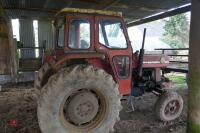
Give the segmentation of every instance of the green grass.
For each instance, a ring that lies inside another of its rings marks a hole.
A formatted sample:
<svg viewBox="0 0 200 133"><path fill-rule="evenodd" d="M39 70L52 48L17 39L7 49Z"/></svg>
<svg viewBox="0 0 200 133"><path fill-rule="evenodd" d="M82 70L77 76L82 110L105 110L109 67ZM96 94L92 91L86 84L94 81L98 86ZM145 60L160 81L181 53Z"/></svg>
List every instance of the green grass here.
<svg viewBox="0 0 200 133"><path fill-rule="evenodd" d="M185 76L177 75L171 75L167 77L175 84L185 84L186 82L186 77Z"/></svg>

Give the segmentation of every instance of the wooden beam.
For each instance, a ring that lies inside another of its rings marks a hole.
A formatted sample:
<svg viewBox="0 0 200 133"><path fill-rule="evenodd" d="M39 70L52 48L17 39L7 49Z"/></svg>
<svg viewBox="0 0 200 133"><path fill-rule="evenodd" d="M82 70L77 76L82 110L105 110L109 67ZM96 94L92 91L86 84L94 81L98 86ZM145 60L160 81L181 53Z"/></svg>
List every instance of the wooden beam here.
<svg viewBox="0 0 200 133"><path fill-rule="evenodd" d="M129 5L118 3L112 6L115 8L124 9L134 10L137 9L145 11L165 11L169 9L167 8L162 8L153 6L145 5L136 4L132 5Z"/></svg>
<svg viewBox="0 0 200 133"><path fill-rule="evenodd" d="M2 6L2 4L0 1L0 16L1 26L4 25L5 27L3 29L6 27L8 29L6 29L7 31L2 30L7 34L7 37L5 38L0 38L1 39L2 42L7 42L8 44L9 50L5 52L8 52L7 55L9 59L8 64L11 65L7 68L10 68L10 75L12 79L12 82L16 82L17 80L17 63L16 56L17 58L16 49L16 44L13 39L12 28L11 19L10 21L4 10ZM6 40L4 41L2 41L2 40Z"/></svg>
<svg viewBox="0 0 200 133"><path fill-rule="evenodd" d="M131 22L127 23L128 28L129 27L139 25L145 23L146 23L160 19L167 17L173 16L179 14L187 12L191 10L191 5L186 5L188 6L178 8L173 10L168 11L160 14L155 15L141 19Z"/></svg>
<svg viewBox="0 0 200 133"><path fill-rule="evenodd" d="M11 6L7 6L2 8L5 10L12 10L14 12L13 10L20 11L18 10L23 11L27 12L26 13L26 15L24 14L21 15L20 13L21 16L17 15L19 16L8 16L9 18L13 18L13 19L17 18L22 19L30 19L34 20L32 19L43 20L52 20L54 19L54 15L59 11L60 11L60 9L56 9L42 8L23 8ZM40 13L42 12L49 13L49 15L40 17ZM34 16L29 14L29 12L33 12L31 11L36 12L36 15Z"/></svg>
<svg viewBox="0 0 200 133"><path fill-rule="evenodd" d="M198 0L192 0L191 22L190 30L190 34L189 53L189 69L188 88L189 86L188 93L189 91L188 98L188 114L187 119L188 117L187 124L187 133L200 133L200 66L200 58L199 60L200 54L199 50L200 48L200 44L199 46L200 40L200 12L199 14L200 8L200 1Z"/></svg>
<svg viewBox="0 0 200 133"><path fill-rule="evenodd" d="M45 8L41 8L33 7L29 8L23 7L8 6L2 8L5 10L20 10L29 11L44 12L57 13L60 9Z"/></svg>

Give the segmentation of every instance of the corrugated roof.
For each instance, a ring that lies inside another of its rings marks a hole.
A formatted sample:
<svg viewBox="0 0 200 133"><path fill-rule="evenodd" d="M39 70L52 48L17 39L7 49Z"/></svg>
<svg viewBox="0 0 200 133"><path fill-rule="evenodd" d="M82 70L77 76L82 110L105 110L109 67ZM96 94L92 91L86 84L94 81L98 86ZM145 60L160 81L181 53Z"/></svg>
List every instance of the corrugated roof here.
<svg viewBox="0 0 200 133"><path fill-rule="evenodd" d="M56 12L65 7L80 8L84 8L103 9L117 11L118 11L122 12L127 21L131 21L143 18L160 12L164 12L170 9L178 7L187 4L191 2L191 0L100 0L48 0L1 0L2 5L5 10L6 8L7 15L12 18L22 17L41 18L52 18L56 13Z"/></svg>

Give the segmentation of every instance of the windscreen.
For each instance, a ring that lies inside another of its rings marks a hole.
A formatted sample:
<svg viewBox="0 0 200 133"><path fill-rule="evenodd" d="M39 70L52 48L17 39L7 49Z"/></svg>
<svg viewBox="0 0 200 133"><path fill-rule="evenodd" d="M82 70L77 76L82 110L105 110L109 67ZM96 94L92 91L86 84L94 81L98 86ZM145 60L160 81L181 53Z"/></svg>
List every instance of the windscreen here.
<svg viewBox="0 0 200 133"><path fill-rule="evenodd" d="M120 49L127 48L127 43L122 26L121 22L114 20L102 20L101 22L100 20L99 27L99 42L103 45L109 48L116 49Z"/></svg>

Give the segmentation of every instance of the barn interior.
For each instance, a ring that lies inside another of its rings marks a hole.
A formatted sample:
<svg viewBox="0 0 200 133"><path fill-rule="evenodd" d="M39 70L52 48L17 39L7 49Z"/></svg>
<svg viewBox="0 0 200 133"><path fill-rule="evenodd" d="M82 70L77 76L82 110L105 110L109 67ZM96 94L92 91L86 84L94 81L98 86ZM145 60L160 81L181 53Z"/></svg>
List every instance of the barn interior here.
<svg viewBox="0 0 200 133"><path fill-rule="evenodd" d="M101 0L103 1L95 0L33 0L1 0L0 5L0 84L11 83L34 81L35 77L35 72L42 66L43 62L42 58L46 49L54 49L55 40L54 39L55 34L53 25L53 21L55 16L57 12L64 8L77 8L90 9L109 10L113 11L122 12L127 28L135 26L168 17L187 12L192 10L194 13L192 16L191 24L194 24L191 26L190 41L194 44L190 46L190 50L191 60L189 65L193 71L189 73L191 76L189 83L195 83L190 85L189 84L189 88L196 88L196 90L199 90L198 83L200 79L199 76L195 76L195 72L196 73L200 74L197 61L198 59L198 36L200 33L198 22L200 22L198 13L200 5L198 0L193 0L194 2L190 0L173 0L169 1L165 0L151 0L147 1L143 0ZM19 41L13 34L12 19L17 19L19 27ZM38 31L34 31L34 24L32 23L37 23L37 27ZM192 79L197 79L196 81L192 81ZM196 99L191 98L190 97L191 101ZM197 35L193 34L197 32ZM191 92L195 92L195 90Z"/></svg>

